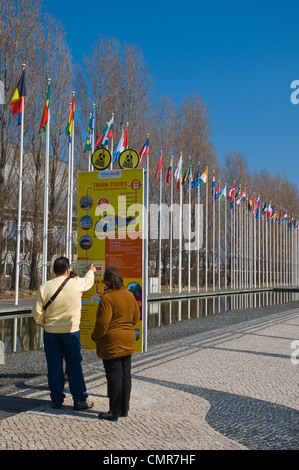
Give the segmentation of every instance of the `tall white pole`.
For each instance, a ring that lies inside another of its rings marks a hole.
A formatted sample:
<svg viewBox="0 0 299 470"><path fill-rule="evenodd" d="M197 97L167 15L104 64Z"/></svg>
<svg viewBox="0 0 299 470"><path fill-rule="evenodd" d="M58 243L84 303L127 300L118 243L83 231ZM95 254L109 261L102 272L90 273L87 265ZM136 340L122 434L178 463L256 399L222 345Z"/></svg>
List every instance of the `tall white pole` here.
<svg viewBox="0 0 299 470"><path fill-rule="evenodd" d="M25 106L24 97L21 97L21 110L22 116L21 120L20 141L20 147L19 170L19 175L18 198L18 202L17 225L16 253L16 263L15 286L15 305L18 305L19 284L20 262L20 247L22 226L21 225L22 221L21 220L22 196L22 186L23 164L23 150L24 128L24 116ZM26 65L23 63L23 70L25 69Z"/></svg>
<svg viewBox="0 0 299 470"><path fill-rule="evenodd" d="M225 240L224 238L225 244L225 256L224 260L225 276L225 289L227 289L227 207L226 194L225 197L224 201L225 207L225 213L224 211L225 217L225 231L224 229L225 235Z"/></svg>
<svg viewBox="0 0 299 470"><path fill-rule="evenodd" d="M188 291L190 294L191 289L191 170L188 179Z"/></svg>
<svg viewBox="0 0 299 470"><path fill-rule="evenodd" d="M159 271L158 275L159 285L159 293L161 293L161 247L161 240L162 220L162 213L161 215L162 207L162 167L160 170L160 186L159 205L160 208L159 213L159 258L158 256L159 262L158 260L159 266ZM160 155L162 154L162 150L160 150Z"/></svg>
<svg viewBox="0 0 299 470"><path fill-rule="evenodd" d="M173 264L172 260L173 242L173 167L172 170L170 177L170 186L171 198L170 219L170 236L169 245L170 255L169 274L169 291L171 294L172 290L172 278ZM173 165L173 158L172 160L172 167Z"/></svg>
<svg viewBox="0 0 299 470"><path fill-rule="evenodd" d="M205 267L205 286L206 292L208 289L208 182L206 182L206 245ZM208 172L208 166L207 168L207 174Z"/></svg>
<svg viewBox="0 0 299 470"><path fill-rule="evenodd" d="M220 277L221 271L220 263L221 261L221 252L220 233L220 195L219 193L218 200L218 287L220 291L221 285ZM220 187L220 179L219 181L219 189Z"/></svg>
<svg viewBox="0 0 299 470"><path fill-rule="evenodd" d="M73 219L73 182L74 162L74 129L75 125L74 121L72 126L71 157L71 165L70 186L70 210L69 215L70 219L69 226L70 230L69 235L69 258L70 266L72 263L72 233L73 223L72 225Z"/></svg>
<svg viewBox="0 0 299 470"><path fill-rule="evenodd" d="M214 193L212 194L213 200L212 199L213 207L213 258L212 262L213 278L213 291L215 291L215 187L214 189ZM213 172L213 176L215 173L216 172Z"/></svg>
<svg viewBox="0 0 299 470"><path fill-rule="evenodd" d="M197 191L197 228L196 226L197 234L197 292L199 292L199 276L200 268L199 248L199 244L200 236L199 238L200 223L200 219L199 221L200 215L200 186L197 181L197 187L196 185ZM200 165L200 163L198 167L199 169Z"/></svg>
<svg viewBox="0 0 299 470"><path fill-rule="evenodd" d="M47 120L46 137L46 141L45 164L45 171L44 194L44 212L43 235L43 253L42 274L42 283L46 282L47 278L48 244L48 204L49 182L49 152L50 130L50 108L49 106ZM48 79L48 87L50 84L51 79Z"/></svg>

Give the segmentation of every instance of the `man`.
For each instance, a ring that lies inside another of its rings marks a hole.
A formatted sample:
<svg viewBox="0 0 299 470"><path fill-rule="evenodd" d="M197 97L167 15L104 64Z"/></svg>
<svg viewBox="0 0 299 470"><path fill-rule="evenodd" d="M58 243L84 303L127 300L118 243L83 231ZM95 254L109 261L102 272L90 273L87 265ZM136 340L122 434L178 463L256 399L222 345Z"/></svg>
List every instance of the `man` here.
<svg viewBox="0 0 299 470"><path fill-rule="evenodd" d="M73 409L80 410L91 408L94 404L88 401L81 363L82 359L80 337L81 297L83 292L88 290L93 286L95 268L92 263L84 279L72 275L68 258L60 257L55 260L54 267L55 278L46 282L40 286L32 313L35 322L44 328L44 346L48 371L48 382L53 408L61 408L65 396L63 392L64 386L63 358L65 359L70 391L74 401ZM50 300L64 281L65 283L53 301Z"/></svg>

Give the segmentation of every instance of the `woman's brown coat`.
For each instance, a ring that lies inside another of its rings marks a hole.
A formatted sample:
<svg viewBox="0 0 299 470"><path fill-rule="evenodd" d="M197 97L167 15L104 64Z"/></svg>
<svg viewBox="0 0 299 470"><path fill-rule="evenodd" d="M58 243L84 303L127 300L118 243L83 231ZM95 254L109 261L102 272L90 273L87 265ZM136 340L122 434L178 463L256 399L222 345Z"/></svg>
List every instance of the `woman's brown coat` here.
<svg viewBox="0 0 299 470"><path fill-rule="evenodd" d="M140 317L140 311L134 295L124 286L119 289L110 289L103 293L98 307L95 326L92 335L92 339L96 342L97 350L97 356L102 359L111 359L133 354L135 345L135 332L134 328Z"/></svg>

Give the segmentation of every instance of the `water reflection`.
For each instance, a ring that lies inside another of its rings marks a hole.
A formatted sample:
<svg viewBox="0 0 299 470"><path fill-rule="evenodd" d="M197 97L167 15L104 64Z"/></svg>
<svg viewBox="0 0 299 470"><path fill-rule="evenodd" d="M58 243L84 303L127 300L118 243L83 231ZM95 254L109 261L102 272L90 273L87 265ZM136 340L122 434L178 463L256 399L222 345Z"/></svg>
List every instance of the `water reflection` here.
<svg viewBox="0 0 299 470"><path fill-rule="evenodd" d="M287 292L273 292L266 292L237 294L195 298L178 300L168 300L148 303L148 329L153 328L193 318L216 314L239 309L256 308L266 306L282 304L298 300L299 294ZM42 346L42 329L34 323L31 314L24 314L21 316L12 316L0 317L0 346L4 344L4 350L5 354L40 349Z"/></svg>
<svg viewBox="0 0 299 470"><path fill-rule="evenodd" d="M153 328L167 325L178 322L183 320L217 314L240 309L257 308L265 306L278 305L298 300L299 294L287 292L269 292L250 293L205 297L177 300L167 300L159 302L149 302L148 307L148 328Z"/></svg>
<svg viewBox="0 0 299 470"><path fill-rule="evenodd" d="M19 352L40 349L42 346L42 330L33 320L31 314L24 314L21 316L14 316L0 317L0 340L4 345L4 350L6 354L14 352Z"/></svg>

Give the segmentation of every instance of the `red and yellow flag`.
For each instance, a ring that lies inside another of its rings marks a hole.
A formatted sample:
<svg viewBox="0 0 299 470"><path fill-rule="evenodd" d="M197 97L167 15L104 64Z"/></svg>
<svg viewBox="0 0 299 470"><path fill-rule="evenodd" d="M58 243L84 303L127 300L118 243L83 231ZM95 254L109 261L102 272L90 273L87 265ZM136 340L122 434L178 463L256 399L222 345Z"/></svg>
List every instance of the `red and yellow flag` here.
<svg viewBox="0 0 299 470"><path fill-rule="evenodd" d="M65 134L69 136L69 140L71 141L72 130L73 126L75 109L75 94L73 94L72 104L71 106L69 118Z"/></svg>
<svg viewBox="0 0 299 470"><path fill-rule="evenodd" d="M46 102L42 119L39 131L38 136L40 136L46 131L48 119L48 114L50 107L50 84L49 82L48 87L46 101Z"/></svg>
<svg viewBox="0 0 299 470"><path fill-rule="evenodd" d="M13 115L18 114L18 124L22 123L21 122L21 120L23 105L23 99L26 95L25 68L24 68L10 102L10 107Z"/></svg>

